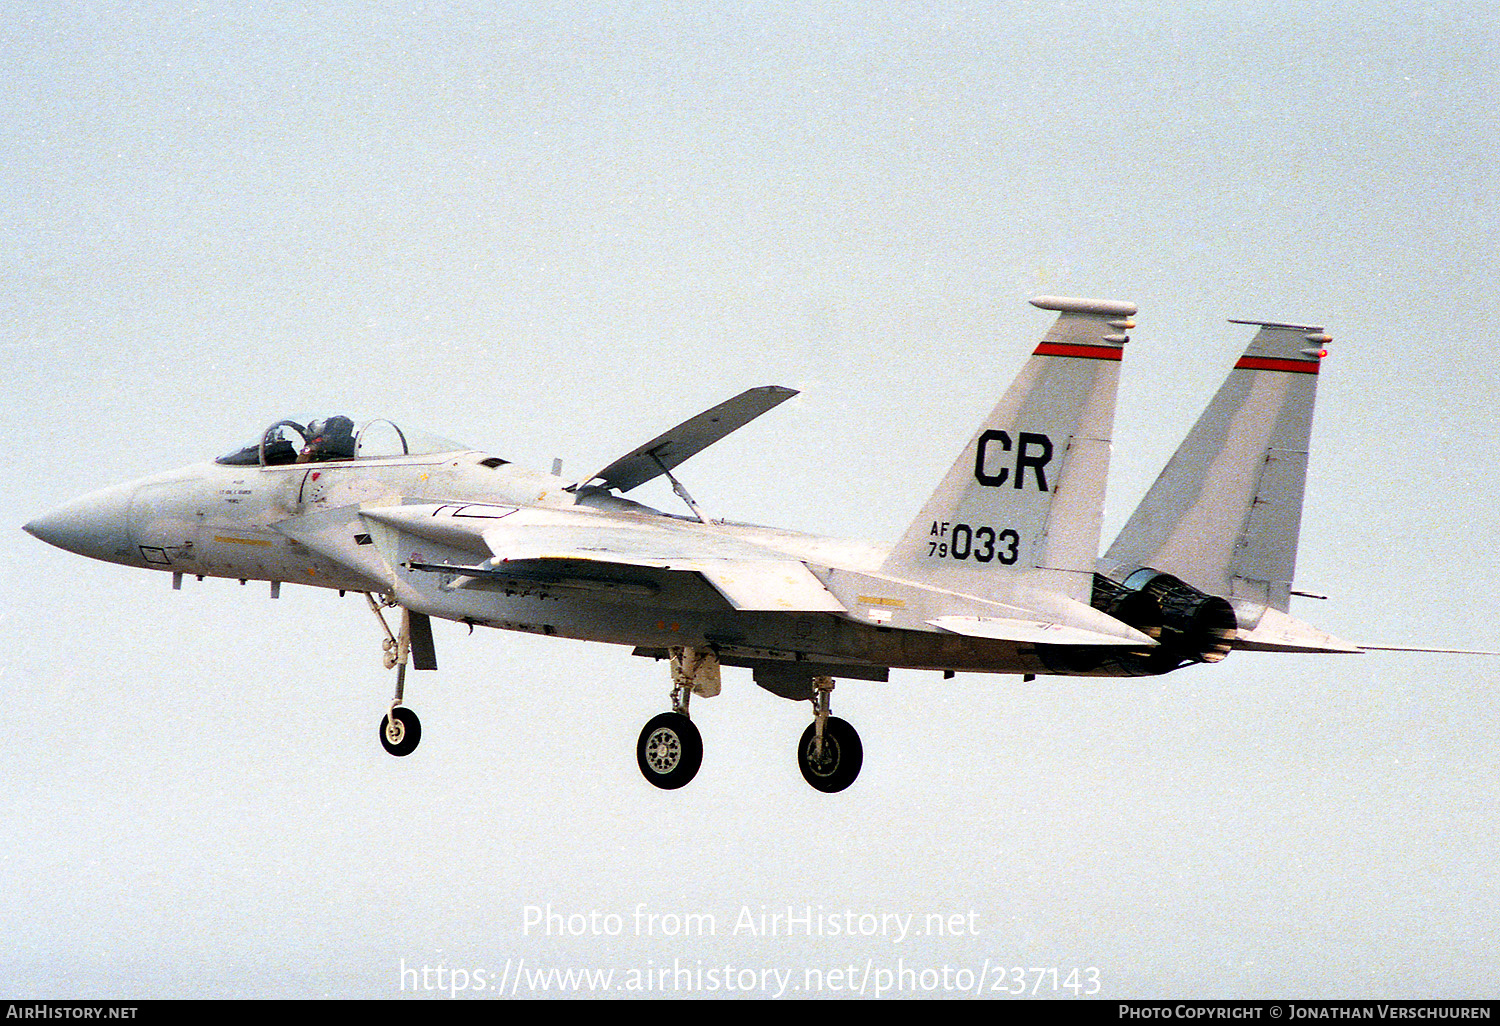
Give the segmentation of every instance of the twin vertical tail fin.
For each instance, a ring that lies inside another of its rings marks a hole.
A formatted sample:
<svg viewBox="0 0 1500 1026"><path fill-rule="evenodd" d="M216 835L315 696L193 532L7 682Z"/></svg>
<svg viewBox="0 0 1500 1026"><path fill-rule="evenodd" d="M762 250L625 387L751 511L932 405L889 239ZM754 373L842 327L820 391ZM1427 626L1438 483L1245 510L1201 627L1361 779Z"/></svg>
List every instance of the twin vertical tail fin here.
<svg viewBox="0 0 1500 1026"><path fill-rule="evenodd" d="M1012 385L982 424L880 569L882 574L985 599L1037 610L1050 599L1063 598L1054 607L1090 604L1108 467L1120 363L1136 306L1128 302L1040 297L1032 305L1060 314Z"/></svg>
<svg viewBox="0 0 1500 1026"><path fill-rule="evenodd" d="M1237 320L1260 330L1102 560L1101 570L1118 582L1143 568L1153 568L1205 593L1286 612L1294 573L1318 370L1329 339L1321 327Z"/></svg>
<svg viewBox="0 0 1500 1026"><path fill-rule="evenodd" d="M1354 651L1358 649L1287 615L1300 526L1317 373L1329 338L1318 326L1257 322L1257 335L1102 560L1097 557L1119 369L1135 306L1124 302L1041 297L1032 303L1060 316L883 564L881 576L1016 609L1018 619L1093 632L1086 644L1041 645L1059 673L1099 672L1106 664L1129 673L1163 673L1190 662L1217 662L1234 647L1289 651ZM926 622L957 631L963 616L936 616ZM1109 652L1097 647L1111 636L1128 648Z"/></svg>

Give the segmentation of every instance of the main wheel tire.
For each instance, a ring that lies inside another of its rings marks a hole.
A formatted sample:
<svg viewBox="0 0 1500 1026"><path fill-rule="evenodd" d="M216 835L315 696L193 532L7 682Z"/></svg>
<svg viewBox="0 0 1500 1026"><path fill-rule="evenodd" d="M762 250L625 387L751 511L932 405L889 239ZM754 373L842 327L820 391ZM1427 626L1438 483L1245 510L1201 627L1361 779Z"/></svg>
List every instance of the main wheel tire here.
<svg viewBox="0 0 1500 1026"><path fill-rule="evenodd" d="M687 716L674 712L667 712L652 718L642 730L637 745L638 765L644 777L656 787L667 790L680 788L692 780L701 766L703 749L701 736L697 728Z"/></svg>
<svg viewBox="0 0 1500 1026"><path fill-rule="evenodd" d="M410 754L418 745L421 735L420 723L415 713L406 707L397 707L393 710L394 718L393 723L390 715L383 717L380 725L379 734L382 746L391 755L401 757Z"/></svg>
<svg viewBox="0 0 1500 1026"><path fill-rule="evenodd" d="M821 758L815 758L816 723L810 724L802 736L798 749L799 766L806 781L817 790L827 793L834 793L844 790L852 784L860 772L863 757L862 744L856 731L848 722L836 717L829 717L825 724Z"/></svg>

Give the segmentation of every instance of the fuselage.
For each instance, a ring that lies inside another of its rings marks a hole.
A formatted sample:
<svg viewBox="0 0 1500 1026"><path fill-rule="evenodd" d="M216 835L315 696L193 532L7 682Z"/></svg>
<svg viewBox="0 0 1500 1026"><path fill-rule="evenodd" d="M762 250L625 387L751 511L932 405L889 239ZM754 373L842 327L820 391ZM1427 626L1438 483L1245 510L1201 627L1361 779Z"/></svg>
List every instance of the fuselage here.
<svg viewBox="0 0 1500 1026"><path fill-rule="evenodd" d="M389 584L311 550L277 530L277 526L304 515L347 506L398 505L407 501L436 500L571 505L574 497L561 492L567 481L502 464L495 468L484 463L494 458L473 450L441 453L367 458L347 461L265 466L232 466L217 462L198 463L86 494L27 524L25 529L42 540L85 556L130 566L200 576L297 583L342 590L387 591Z"/></svg>
<svg viewBox="0 0 1500 1026"><path fill-rule="evenodd" d="M682 646L715 650L727 665L809 661L840 667L847 675L883 678L886 667L1033 673L1049 672L1034 646L887 627L828 613L736 609L698 576L663 567L632 566L625 573L580 565L577 574L527 580L523 571L506 582L470 581L465 588L409 569L410 556L457 565L478 562L484 552L426 541L415 551L391 558L373 543L360 511L432 503L565 511L597 519L601 530L619 526L668 531L687 552L698 546L753 561L796 560L827 573L870 573L880 566L886 547L765 527L676 517L598 489L580 489L564 478L516 466L477 450L457 450L273 465L195 464L86 494L26 524L26 530L44 541L87 557L176 575L290 583L388 596L415 612L475 625L631 646L647 654Z"/></svg>

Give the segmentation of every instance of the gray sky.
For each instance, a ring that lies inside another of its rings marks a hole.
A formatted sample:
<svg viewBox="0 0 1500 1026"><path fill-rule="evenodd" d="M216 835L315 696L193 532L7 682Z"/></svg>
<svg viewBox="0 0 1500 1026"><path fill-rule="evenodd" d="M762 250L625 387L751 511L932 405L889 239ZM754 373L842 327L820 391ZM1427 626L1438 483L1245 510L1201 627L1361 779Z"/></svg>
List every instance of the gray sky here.
<svg viewBox="0 0 1500 1026"><path fill-rule="evenodd" d="M1107 996L1493 997L1500 989L1497 662L1453 656L1270 657L1249 654L1153 680L1076 681L893 672L890 684L840 683L834 709L861 730L867 763L854 788L830 798L803 784L793 751L808 714L729 671L723 696L694 706L708 754L692 786L666 794L640 780L632 750L643 721L667 707L666 670L618 649L435 625L441 670L409 682L425 741L408 760L387 758L374 735L392 686L364 603L309 589L187 582L79 559L21 534L18 524L85 490L231 451L277 418L336 408L421 425L532 466L593 470L679 420L752 384L783 383L804 394L685 466L680 476L712 514L888 542L903 529L1050 321L1025 300L1042 292L1132 299L1142 308L1124 368L1105 536L1111 538L1249 337L1230 317L1325 323L1334 337L1321 379L1298 585L1331 596L1292 611L1353 641L1495 647L1495 362L1489 321L1500 221L1495 171L1500 22L1493 5L1046 3L823 3L254 5L220 12L172 4L6 4L0 20L0 349L6 369L0 595L10 749L0 777L0 991L12 996L400 996L403 968L515 969L703 970L695 994L754 970L756 993L845 965L994 974L1001 967L1077 968ZM739 917L810 907L818 918L960 916L960 936L752 936ZM547 936L526 911L549 906L622 935ZM641 937L636 909L715 925L713 936Z"/></svg>

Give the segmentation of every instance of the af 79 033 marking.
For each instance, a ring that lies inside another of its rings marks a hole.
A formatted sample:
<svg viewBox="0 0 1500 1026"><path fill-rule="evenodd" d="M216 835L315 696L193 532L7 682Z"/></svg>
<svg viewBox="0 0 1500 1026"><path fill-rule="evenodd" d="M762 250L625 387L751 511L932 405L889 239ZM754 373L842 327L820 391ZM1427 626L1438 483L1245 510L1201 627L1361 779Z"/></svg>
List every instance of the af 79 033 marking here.
<svg viewBox="0 0 1500 1026"><path fill-rule="evenodd" d="M930 533L936 540L929 542L928 556L961 560L971 559L983 563L997 561L1005 566L1014 565L1019 557L1020 536L1017 531L1010 529L997 530L988 526L975 527L962 523L947 524L934 521Z"/></svg>

